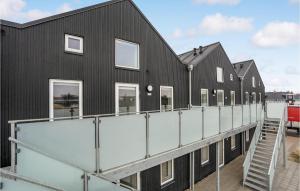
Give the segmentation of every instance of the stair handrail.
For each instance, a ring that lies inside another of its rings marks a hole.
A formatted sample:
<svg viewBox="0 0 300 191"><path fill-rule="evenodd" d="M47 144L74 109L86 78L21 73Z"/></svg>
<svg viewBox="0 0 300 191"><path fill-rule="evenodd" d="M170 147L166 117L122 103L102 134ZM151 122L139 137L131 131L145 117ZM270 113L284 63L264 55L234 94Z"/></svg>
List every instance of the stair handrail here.
<svg viewBox="0 0 300 191"><path fill-rule="evenodd" d="M272 189L273 180L277 163L278 156L280 148L280 144L281 142L282 136L284 136L285 127L284 127L286 112L286 105L285 105L283 113L280 119L280 121L278 129L274 146L272 153L272 157L270 163L268 173L269 190L273 190Z"/></svg>
<svg viewBox="0 0 300 191"><path fill-rule="evenodd" d="M262 126L263 126L262 119L263 118L262 116L264 109L264 107L262 107L260 115L260 119L258 124L253 135L253 137L251 143L250 143L248 151L244 160L243 167L243 185L245 184L246 178L247 175L249 170L251 161L254 155L256 144L257 144L259 140L259 136L261 132Z"/></svg>

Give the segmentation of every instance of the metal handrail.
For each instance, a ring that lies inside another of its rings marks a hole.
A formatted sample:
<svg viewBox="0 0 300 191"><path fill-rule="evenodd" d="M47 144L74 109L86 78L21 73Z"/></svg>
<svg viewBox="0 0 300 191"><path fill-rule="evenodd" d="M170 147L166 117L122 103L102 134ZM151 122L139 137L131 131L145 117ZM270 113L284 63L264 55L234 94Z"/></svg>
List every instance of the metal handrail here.
<svg viewBox="0 0 300 191"><path fill-rule="evenodd" d="M59 188L47 185L47 184L31 179L23 176L18 175L10 171L5 170L1 169L0 170L0 175L5 178L5 177L9 177L16 180L19 180L29 183L39 186L49 189L56 191L64 191L64 189Z"/></svg>

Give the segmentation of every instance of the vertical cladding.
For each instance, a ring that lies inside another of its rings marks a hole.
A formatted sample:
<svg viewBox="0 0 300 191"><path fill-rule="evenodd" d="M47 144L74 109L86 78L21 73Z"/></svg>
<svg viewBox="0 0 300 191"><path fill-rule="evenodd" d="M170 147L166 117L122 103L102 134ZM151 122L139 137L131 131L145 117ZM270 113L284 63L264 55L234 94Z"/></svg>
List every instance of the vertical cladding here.
<svg viewBox="0 0 300 191"><path fill-rule="evenodd" d="M225 96L224 103L226 105L230 105L230 91L235 91L236 97L235 95L236 104L240 104L240 83L236 73L233 67L224 50L220 44L219 46L212 51L205 59L194 68L193 72L192 97L192 101L193 105L201 105L200 98L200 89L203 88L208 89L209 93L209 105L217 105L217 96L212 94L212 89L220 89L224 90L224 98ZM224 69L224 83L217 83L216 67L220 66ZM230 79L230 74L233 74L234 78L232 82Z"/></svg>
<svg viewBox="0 0 300 191"><path fill-rule="evenodd" d="M231 147L231 137L229 137L226 139L224 139L224 143L225 159L225 164L227 164L231 161L235 159L237 157L242 154L242 133L235 135L236 143L236 148L232 150Z"/></svg>
<svg viewBox="0 0 300 191"><path fill-rule="evenodd" d="M174 108L186 107L188 94L187 83L187 74L185 66L181 64L177 57L130 1L121 1L121 2L58 19L21 29L6 26L3 38L2 65L1 78L2 82L1 93L2 99L1 107L2 157L3 161L2 166L9 165L9 145L7 140L9 133L8 120L36 118L44 118L49 116L49 79L79 80L83 81L83 115L110 113L115 112L115 82L138 83L140 87L140 110L159 110L159 85L165 85L174 86ZM140 44L140 71L114 68L114 49L115 37L135 42ZM64 52L64 34L78 35L84 37L84 55L77 55ZM153 85L154 89L151 97L146 95L145 87L149 84Z"/></svg>

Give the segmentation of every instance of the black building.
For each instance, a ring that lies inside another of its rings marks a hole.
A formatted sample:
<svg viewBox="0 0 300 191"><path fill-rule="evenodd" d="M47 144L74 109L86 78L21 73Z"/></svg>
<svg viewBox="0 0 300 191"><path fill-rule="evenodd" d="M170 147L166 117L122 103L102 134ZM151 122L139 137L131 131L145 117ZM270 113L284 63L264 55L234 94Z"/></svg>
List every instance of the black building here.
<svg viewBox="0 0 300 191"><path fill-rule="evenodd" d="M115 0L23 24L0 20L1 36L0 40L1 46L1 81L0 86L1 116L1 166L10 166L10 150L8 138L10 134L8 121L25 119L71 117L99 114L135 112L153 110L171 110L177 108L187 108L189 104L197 106L232 105L241 103L240 82L221 44L217 43L188 52L178 57L153 26L131 0ZM188 188L190 184L190 155L185 155L175 159L125 178L120 181L142 191L150 190L181 191ZM199 181L215 170L216 147L214 143L209 146L195 152L195 182ZM223 164L227 164L242 153L242 134L238 134L222 141ZM255 76L261 86L257 93L263 93L264 86L258 74L250 73ZM162 177L164 170L168 171L171 167L173 175L171 179ZM193 66L192 74L191 95L189 91L189 66ZM254 64L254 72L258 72ZM249 78L246 73L244 79ZM190 95L192 103L188 101ZM207 95L206 99L201 95Z"/></svg>

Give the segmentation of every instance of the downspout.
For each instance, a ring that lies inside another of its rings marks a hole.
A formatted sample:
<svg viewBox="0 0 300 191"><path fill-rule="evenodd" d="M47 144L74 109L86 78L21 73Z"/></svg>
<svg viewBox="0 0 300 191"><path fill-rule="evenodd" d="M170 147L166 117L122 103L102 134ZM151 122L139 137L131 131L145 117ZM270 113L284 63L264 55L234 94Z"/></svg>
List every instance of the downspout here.
<svg viewBox="0 0 300 191"><path fill-rule="evenodd" d="M187 67L189 75L189 103L188 108L191 109L192 107L192 75L193 65L189 64Z"/></svg>

